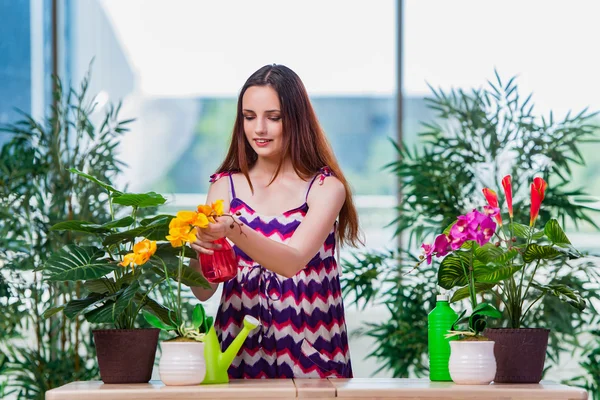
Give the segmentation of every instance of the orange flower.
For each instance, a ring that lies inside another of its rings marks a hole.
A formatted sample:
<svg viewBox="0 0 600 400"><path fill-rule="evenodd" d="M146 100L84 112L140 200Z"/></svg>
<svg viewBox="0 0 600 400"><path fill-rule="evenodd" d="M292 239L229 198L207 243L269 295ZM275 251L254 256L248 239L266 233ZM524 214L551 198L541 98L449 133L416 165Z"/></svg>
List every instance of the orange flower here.
<svg viewBox="0 0 600 400"><path fill-rule="evenodd" d="M496 192L488 188L484 188L482 191L487 201L489 206L496 210L498 212L495 216L495 218L499 225L502 226L502 219L499 211L498 198Z"/></svg>
<svg viewBox="0 0 600 400"><path fill-rule="evenodd" d="M531 186L531 200L530 223L532 227L539 214L540 207L543 200L545 196L545 192L547 185L543 178L539 177L535 177Z"/></svg>
<svg viewBox="0 0 600 400"><path fill-rule="evenodd" d="M513 215L512 195L511 176L507 175L502 179L502 183L507 203L509 215L512 221Z"/></svg>
<svg viewBox="0 0 600 400"><path fill-rule="evenodd" d="M135 264L135 260L134 262L135 256L135 254L133 253L129 253L124 256L123 261L118 265L125 267L127 267L131 265L133 271Z"/></svg>
<svg viewBox="0 0 600 400"><path fill-rule="evenodd" d="M145 239L134 245L133 249L133 253L129 253L124 256L123 260L120 264L121 266L126 267L131 266L133 271L135 266L140 266L146 263L156 251L157 248L156 241L152 241Z"/></svg>
<svg viewBox="0 0 600 400"><path fill-rule="evenodd" d="M145 239L134 245L133 250L135 254L135 265L141 265L145 264L156 251L157 248L156 241L152 241Z"/></svg>
<svg viewBox="0 0 600 400"><path fill-rule="evenodd" d="M207 216L207 217L211 215L213 211L213 209L208 205L198 205L197 209L199 213L201 213Z"/></svg>

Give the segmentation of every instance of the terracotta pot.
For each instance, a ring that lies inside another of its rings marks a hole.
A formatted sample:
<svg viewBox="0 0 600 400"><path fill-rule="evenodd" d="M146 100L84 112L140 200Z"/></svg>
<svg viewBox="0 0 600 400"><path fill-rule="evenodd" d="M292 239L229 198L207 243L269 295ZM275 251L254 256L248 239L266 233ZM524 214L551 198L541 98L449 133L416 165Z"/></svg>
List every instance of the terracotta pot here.
<svg viewBox="0 0 600 400"><path fill-rule="evenodd" d="M498 329L485 329L484 336L496 342L495 351L495 355L497 362L497 371L494 381L498 383L539 383L542 377L548 341L549 329L535 328L529 328L513 329L502 328Z"/></svg>
<svg viewBox="0 0 600 400"><path fill-rule="evenodd" d="M451 377L455 384L476 385L487 385L493 380L496 373L496 361L494 355L494 341L478 341L454 340L449 342L451 350L449 362L449 371Z"/></svg>
<svg viewBox="0 0 600 400"><path fill-rule="evenodd" d="M151 379L160 329L153 328L145 329L95 330L93 332L101 378L103 382L108 384L125 383L146 383Z"/></svg>

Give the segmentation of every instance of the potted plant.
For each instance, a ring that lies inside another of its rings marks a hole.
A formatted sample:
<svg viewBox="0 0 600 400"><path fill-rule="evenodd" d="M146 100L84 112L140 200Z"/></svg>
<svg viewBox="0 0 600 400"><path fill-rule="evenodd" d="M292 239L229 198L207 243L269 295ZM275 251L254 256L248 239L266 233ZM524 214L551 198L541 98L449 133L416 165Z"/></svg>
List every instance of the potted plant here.
<svg viewBox="0 0 600 400"><path fill-rule="evenodd" d="M195 240L196 236L195 231L197 227L203 228L220 217L232 217L232 223L241 226L231 215L223 213L223 200L219 200L211 205L199 205L197 211L181 211L169 222L169 234L166 238L174 249L179 249L178 263L176 273L177 293L168 290L167 301L168 312L159 314L144 312L144 316L151 325L170 333L176 336L161 343L162 352L159 367L161 379L166 385L194 385L202 383L206 379L207 383L224 383L228 381L227 370L249 332L258 325L258 320L247 316L242 330L226 351L222 352L212 323L214 318L206 316L203 306L199 304L193 309L191 325L186 323L182 312L181 297L181 284L185 282L182 273L190 268L184 268L183 262L186 252L191 250L185 245ZM211 273L207 270L209 258L204 258L203 270L206 275L218 279L225 278L221 272L237 272L237 262L232 249L227 249L232 253L230 257L223 257L217 265L212 265L216 270L220 267L224 270ZM162 259L157 258L164 270L164 275L169 276L168 268Z"/></svg>
<svg viewBox="0 0 600 400"><path fill-rule="evenodd" d="M550 329L525 326L527 316L545 296L554 296L578 312L582 312L586 306L586 302L577 291L563 284L549 283L543 273L547 261L561 258L566 259L576 259L583 256L573 246L556 219L550 219L541 230L537 230L535 225L548 184L540 177L535 177L530 187L531 204L529 226L513 222L512 193L511 175L506 175L502 181L510 223L506 226L499 225L497 247L502 253L503 269L516 269L514 274L495 285L491 281L484 290L492 293L502 305L508 317L508 328L486 329L485 334L496 341L496 356L499 367L494 381L502 383L538 383L542 378ZM489 204L497 207L498 201L496 193L486 188L484 194Z"/></svg>
<svg viewBox="0 0 600 400"><path fill-rule="evenodd" d="M437 236L433 245L425 243L422 247L425 253L421 258L420 264L425 260L430 264L433 256L444 257L438 271L438 284L446 288L460 285L464 287L455 292L453 299L466 297L470 299L472 312L466 317L467 310L463 310L452 326L446 337L460 336L459 340L450 341L451 353L449 363L449 370L452 380L458 384L489 384L494 378L496 371L496 361L494 355L494 341L481 335L486 326L486 318L501 318L502 314L491 304L484 302L478 303L476 295L480 279L485 272L479 257L489 252L493 246L489 243L495 230L496 224L492 219L498 211L486 205L484 213L476 210L458 217L457 221L446 229L444 233ZM468 324L465 329L457 329L464 323Z"/></svg>
<svg viewBox="0 0 600 400"><path fill-rule="evenodd" d="M158 206L165 202L165 197L153 192L141 194L124 193L105 183L76 169L70 171L94 182L106 190L108 207L111 215L111 221L100 225L89 221L68 220L54 225L51 230L69 232L73 237L73 242L50 256L43 268L44 277L50 281L83 281L84 295L45 312L45 318L62 310L68 318L76 318L81 315L90 323L111 326L116 329L97 329L93 332L101 378L106 383L137 383L148 382L151 376L158 339L159 328L136 329L136 322L143 309L155 315L167 315L169 310L151 298L150 294L158 285L176 276L167 272L177 267L181 254L175 255L169 243L157 243L157 240L165 240L165 232L173 216L161 215L139 220L138 215L141 209ZM187 269L185 274L177 274L179 280L195 286L208 286L206 280L197 272ZM130 214L117 219L116 215L125 208L130 208ZM160 260L164 268L157 268L151 260ZM186 256L195 256L190 250Z"/></svg>
<svg viewBox="0 0 600 400"><path fill-rule="evenodd" d="M201 304L196 305L192 313L191 324L186 324L182 311L181 298L181 286L183 281L183 273L190 268L184 269L183 261L185 257L186 250L191 251L186 245L196 239L195 228L208 226L208 218L222 215L222 201L214 203L209 209L208 216L204 213L193 211L181 211L169 222L169 233L166 237L172 247L179 252L177 268L173 273L177 281L177 289L176 294L169 285L166 300L167 312L159 315L144 312L144 317L152 326L176 335L172 338L162 342L159 369L161 379L165 385L198 385L204 380L206 373L206 364L204 356L204 343L205 335L212 326L213 317L207 317L204 309ZM168 265L160 258L157 267L162 268L165 276L169 276Z"/></svg>
<svg viewBox="0 0 600 400"><path fill-rule="evenodd" d="M477 293L490 293L507 316L509 328L485 329L484 335L495 342L495 355L497 363L495 382L537 383L542 379L549 329L543 328L524 328L524 323L529 312L547 295L552 295L581 311L585 308L585 302L577 292L562 284L548 284L541 273L546 261L562 257L572 259L581 257L580 253L575 250L556 219L550 219L542 230L535 230L535 224L547 185L541 177L535 177L531 186L531 206L529 227L513 221L511 177L507 175L503 181L510 223L504 225L498 206L498 198L495 192L488 188L482 189L488 203L485 209L487 214L494 217L497 223L492 224L488 220L483 231L486 237L495 238L495 244L489 242L482 246L470 248L471 259L463 252L451 254L442 261L439 268L438 284L447 290L458 287L450 301L457 301L469 296L473 303ZM461 215L444 235L437 236L435 248L424 247L429 258L434 250L436 255L443 255L436 243L461 244L461 239L470 229L473 220ZM463 274L464 261L470 261L472 280Z"/></svg>

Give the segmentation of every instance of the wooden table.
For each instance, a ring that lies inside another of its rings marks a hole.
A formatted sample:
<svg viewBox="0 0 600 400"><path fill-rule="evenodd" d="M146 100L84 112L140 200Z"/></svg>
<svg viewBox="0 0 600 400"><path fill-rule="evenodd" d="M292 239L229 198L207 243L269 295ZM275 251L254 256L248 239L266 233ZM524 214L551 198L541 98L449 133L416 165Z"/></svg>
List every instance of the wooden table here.
<svg viewBox="0 0 600 400"><path fill-rule="evenodd" d="M229 384L217 385L182 386L165 386L159 381L152 381L146 384L108 385L98 381L84 382L74 382L46 392L46 400L172 400L213 399L227 400L252 399L310 399L329 400L337 398L356 399L435 399L452 400L456 399L531 400L539 399L550 400L584 400L588 398L585 390L558 384L550 381L543 381L539 384L493 384L485 386L473 385L456 385L451 382L431 382L426 379L355 378L322 380L310 379L280 380L233 380Z"/></svg>

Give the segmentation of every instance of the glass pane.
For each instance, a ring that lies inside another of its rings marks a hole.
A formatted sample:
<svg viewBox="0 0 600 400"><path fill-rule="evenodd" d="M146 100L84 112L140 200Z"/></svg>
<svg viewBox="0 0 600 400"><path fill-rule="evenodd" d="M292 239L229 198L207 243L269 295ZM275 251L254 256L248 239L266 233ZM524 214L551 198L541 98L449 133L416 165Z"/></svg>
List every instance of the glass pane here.
<svg viewBox="0 0 600 400"><path fill-rule="evenodd" d="M284 2L272 0L222 2L129 0L75 1L66 1L69 13L68 61L74 83L81 78L94 57L91 93L99 93L103 102L123 100L122 118L136 118L131 132L123 137L121 148L123 159L129 166L122 183L130 183L130 190L154 190L173 194L172 211L204 202L209 177L224 158L233 125L237 95L247 78L261 66L271 63L284 64L296 71L305 84L321 123L327 133L342 167L355 190L361 221L370 248L394 246L391 230L382 228L392 219L396 200L395 178L380 168L394 159L395 153L387 138L396 138L396 2L392 0L371 1L366 8L363 1L323 1ZM361 362L368 350L368 341L352 346L356 376L369 376L374 370L374 365ZM360 326L363 317L348 317L354 324L351 329ZM214 313L218 300L216 295L209 304L209 311Z"/></svg>

